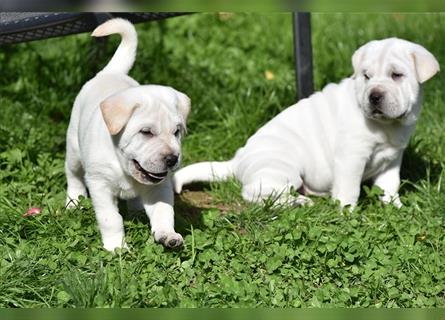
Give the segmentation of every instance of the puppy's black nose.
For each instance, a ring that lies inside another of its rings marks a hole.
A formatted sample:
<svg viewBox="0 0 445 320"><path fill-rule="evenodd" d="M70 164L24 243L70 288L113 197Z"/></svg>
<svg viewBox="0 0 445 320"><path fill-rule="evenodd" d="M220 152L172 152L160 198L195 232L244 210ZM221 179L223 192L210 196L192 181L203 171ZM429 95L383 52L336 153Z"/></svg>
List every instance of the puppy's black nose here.
<svg viewBox="0 0 445 320"><path fill-rule="evenodd" d="M369 98L370 104L374 107L378 107L380 106L382 102L384 97L384 93L380 91L376 90L372 90L369 96Z"/></svg>
<svg viewBox="0 0 445 320"><path fill-rule="evenodd" d="M166 158L164 158L167 165L167 166L171 168L172 167L176 165L178 161L178 156L176 155L170 154L166 156L164 157Z"/></svg>

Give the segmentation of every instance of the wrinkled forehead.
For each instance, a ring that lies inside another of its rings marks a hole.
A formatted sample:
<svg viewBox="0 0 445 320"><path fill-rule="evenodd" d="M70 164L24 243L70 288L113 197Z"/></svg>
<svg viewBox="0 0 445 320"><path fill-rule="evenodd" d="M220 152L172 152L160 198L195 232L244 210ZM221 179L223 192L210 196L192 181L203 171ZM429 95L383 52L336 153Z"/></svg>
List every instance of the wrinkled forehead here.
<svg viewBox="0 0 445 320"><path fill-rule="evenodd" d="M178 100L173 90L167 87L157 86L145 86L144 90L139 90L138 108L136 108L131 118L131 122L135 124L145 124L160 128L160 129L165 128L175 127L179 124L182 124L183 120L178 111Z"/></svg>
<svg viewBox="0 0 445 320"><path fill-rule="evenodd" d="M178 98L174 89L168 87L157 85L146 85L138 87L138 90L140 95L143 100L143 104L149 106L156 106L154 107L160 106L169 110L173 113L177 108Z"/></svg>
<svg viewBox="0 0 445 320"><path fill-rule="evenodd" d="M172 122L177 123L182 122L181 116L175 111L176 107L171 107L171 104L166 103L161 100L154 100L146 104L142 104L135 110L134 114L135 118L139 119L142 121L146 121L149 119L154 122L161 123L168 123Z"/></svg>
<svg viewBox="0 0 445 320"><path fill-rule="evenodd" d="M405 43L399 40L388 39L388 40L369 43L366 48L362 62L362 68L366 70L371 70L377 73L389 70L396 70L403 71L414 70L414 60Z"/></svg>
<svg viewBox="0 0 445 320"><path fill-rule="evenodd" d="M136 109L132 117L133 123L138 126L144 126L149 127L159 132L166 131L171 131L179 125L184 126L183 119L177 112L173 112L163 101L158 101L146 105L142 105Z"/></svg>

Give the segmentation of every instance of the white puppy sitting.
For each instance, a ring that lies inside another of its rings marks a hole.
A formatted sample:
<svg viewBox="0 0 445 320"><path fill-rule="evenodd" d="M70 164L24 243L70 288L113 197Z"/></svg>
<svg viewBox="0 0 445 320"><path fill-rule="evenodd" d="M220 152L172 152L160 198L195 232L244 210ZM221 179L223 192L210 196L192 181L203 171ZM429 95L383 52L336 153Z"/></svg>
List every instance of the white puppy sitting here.
<svg viewBox="0 0 445 320"><path fill-rule="evenodd" d="M242 182L242 197L248 201L257 201L275 194L281 203L302 204L311 201L302 195L292 197L290 189L303 190L305 194L325 195L329 194L343 206L350 205L354 207L359 196L361 182L370 179L385 192L381 200L386 203L393 202L396 207L402 206L398 194L400 179L399 174L403 152L415 127L421 105L421 84L439 71L439 65L433 55L420 45L395 38L366 43L354 53L352 60L354 75L338 84L329 84L322 90L288 108L258 130L236 154L232 160L224 162L204 162L190 165L178 171L174 176L175 192L180 192L184 184L196 181L222 180L232 175Z"/></svg>
<svg viewBox="0 0 445 320"><path fill-rule="evenodd" d="M74 103L67 135L67 151L65 167L68 186L67 206L73 206L80 195L86 196L88 190L92 200L103 242L105 248L110 251L125 246L123 220L118 211L117 199L138 199L148 215L155 240L170 248L182 245L183 239L174 229L173 192L170 172L179 166L181 156L180 141L185 129L185 122L190 109L190 99L184 94L169 87L154 85L140 85L127 75L134 62L137 44L137 35L132 23L122 19L112 19L96 28L92 35L98 37L119 33L122 38L121 43L107 66L83 86Z"/></svg>

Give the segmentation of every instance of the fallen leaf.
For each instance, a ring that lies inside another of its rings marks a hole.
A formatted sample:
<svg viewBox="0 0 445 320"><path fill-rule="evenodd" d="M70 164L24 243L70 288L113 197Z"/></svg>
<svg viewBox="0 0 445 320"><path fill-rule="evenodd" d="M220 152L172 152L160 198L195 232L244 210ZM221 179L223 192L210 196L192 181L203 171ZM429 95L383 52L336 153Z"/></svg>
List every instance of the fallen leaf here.
<svg viewBox="0 0 445 320"><path fill-rule="evenodd" d="M221 21L225 21L231 19L234 15L234 13L232 12L219 12L218 14L219 18Z"/></svg>
<svg viewBox="0 0 445 320"><path fill-rule="evenodd" d="M271 71L267 70L265 72L265 78L268 80L272 80L276 77L275 76Z"/></svg>
<svg viewBox="0 0 445 320"><path fill-rule="evenodd" d="M22 215L24 217L33 216L37 215L41 213L42 209L37 207L32 207L28 209L27 212Z"/></svg>

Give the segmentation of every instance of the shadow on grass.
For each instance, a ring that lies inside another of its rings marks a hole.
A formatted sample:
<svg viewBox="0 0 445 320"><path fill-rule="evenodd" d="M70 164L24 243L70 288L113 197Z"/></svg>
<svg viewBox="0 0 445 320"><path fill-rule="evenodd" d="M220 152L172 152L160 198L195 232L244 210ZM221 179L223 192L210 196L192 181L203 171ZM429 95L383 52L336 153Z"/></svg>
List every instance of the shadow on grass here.
<svg viewBox="0 0 445 320"><path fill-rule="evenodd" d="M441 174L442 170L441 166L430 161L423 159L414 149L411 145L404 152L400 176L401 180L404 180L408 182L401 185L399 192L402 195L417 190L415 186L423 180L428 180L431 185L437 183ZM373 180L368 180L363 183L363 186L366 186L371 189L373 185ZM367 198L366 192L361 192L360 201L362 201Z"/></svg>
<svg viewBox="0 0 445 320"><path fill-rule="evenodd" d="M432 161L428 161L419 156L417 152L416 153L414 149L410 144L404 153L401 171L401 179L406 180L410 182L410 184L405 184L402 188L406 191L411 191L415 189L413 185L418 183L423 180L429 177L430 183L435 184L438 180L441 174L442 169L440 165L436 164L435 165Z"/></svg>
<svg viewBox="0 0 445 320"><path fill-rule="evenodd" d="M198 206L184 198L183 196L179 195L175 195L175 221L176 231L183 235L190 234L191 232L191 225L195 229L203 229L204 225L202 217L202 211L208 208Z"/></svg>
<svg viewBox="0 0 445 320"><path fill-rule="evenodd" d="M216 209L222 214L232 210L233 204L229 204L221 203L212 198L211 194L206 190L210 187L208 183L193 183L186 186L179 195L175 195L176 224L178 231L184 234L190 234L190 225L195 229L204 229L205 227L203 220L203 213L208 210Z"/></svg>
<svg viewBox="0 0 445 320"><path fill-rule="evenodd" d="M175 230L184 236L191 233L191 226L194 229L203 229L204 225L202 217L202 211L218 207L218 205L212 204L210 195L204 191L204 184L193 184L188 186L181 195L175 194L175 202L174 206L175 214ZM144 211L132 211L128 209L126 201L121 200L119 203L119 211L123 216L125 221L131 221L149 226L149 220Z"/></svg>

